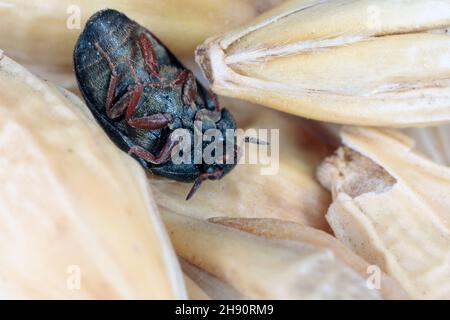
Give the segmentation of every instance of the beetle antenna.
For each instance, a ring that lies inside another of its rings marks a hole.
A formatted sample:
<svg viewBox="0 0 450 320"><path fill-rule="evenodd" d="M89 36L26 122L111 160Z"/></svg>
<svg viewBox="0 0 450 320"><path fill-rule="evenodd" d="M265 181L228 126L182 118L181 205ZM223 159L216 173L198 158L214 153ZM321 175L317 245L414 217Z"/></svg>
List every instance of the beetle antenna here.
<svg viewBox="0 0 450 320"><path fill-rule="evenodd" d="M259 138L250 137L246 136L245 138L244 136L244 143L248 143L260 145L270 145L270 143L266 141L258 139Z"/></svg>
<svg viewBox="0 0 450 320"><path fill-rule="evenodd" d="M212 173L204 173L198 176L194 182L194 183L186 198L186 200L189 200L195 193L199 188L204 180L206 180L210 178L212 179L216 179L220 178L223 174L223 170L221 169L219 169Z"/></svg>
<svg viewBox="0 0 450 320"><path fill-rule="evenodd" d="M186 201L191 199L192 197L200 187L203 180L202 176L198 176L200 177L197 177L192 186L186 198Z"/></svg>
<svg viewBox="0 0 450 320"><path fill-rule="evenodd" d="M250 137L246 136L239 145L235 144L235 148L234 152L236 161L236 163L238 163L243 154L242 151L242 146L244 143L248 143L260 145L270 145L270 143L266 141L258 139L259 138Z"/></svg>

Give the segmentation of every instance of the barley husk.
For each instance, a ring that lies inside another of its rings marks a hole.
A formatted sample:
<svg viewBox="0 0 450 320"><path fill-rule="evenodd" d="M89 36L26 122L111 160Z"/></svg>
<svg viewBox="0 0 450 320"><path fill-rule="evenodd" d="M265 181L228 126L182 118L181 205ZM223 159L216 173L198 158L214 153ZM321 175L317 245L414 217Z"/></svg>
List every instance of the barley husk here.
<svg viewBox="0 0 450 320"><path fill-rule="evenodd" d="M0 59L0 179L2 183L0 190L0 298L7 299L140 299L146 298L173 299L186 297L181 271L150 192L144 172L135 161L115 147L96 123L85 105L74 95L38 78L6 56Z"/></svg>
<svg viewBox="0 0 450 320"><path fill-rule="evenodd" d="M337 259L332 251L315 247L304 243L273 240L243 232L236 229L173 213L166 212L162 215L177 254L190 263L218 278L241 292L243 296L253 299L381 299L380 293L368 287L364 278L359 274Z"/></svg>
<svg viewBox="0 0 450 320"><path fill-rule="evenodd" d="M448 142L450 141L450 125L440 125L440 126L425 128L413 128L405 129L405 133L414 139L416 143L415 148L417 151L422 153L431 159L435 162L442 165L450 166L450 146Z"/></svg>
<svg viewBox="0 0 450 320"><path fill-rule="evenodd" d="M270 239L292 241L305 244L332 251L335 256L335 258L359 273L362 277L366 278L370 277L372 270L370 265L363 259L354 253L334 237L322 231L295 223L293 222L275 219L241 218L218 217L209 219L212 222L231 227ZM408 296L395 280L381 272L378 275L378 288L384 299L407 299Z"/></svg>
<svg viewBox="0 0 450 320"><path fill-rule="evenodd" d="M435 163L412 150L413 140L397 131L362 128L345 128L341 133L344 147L340 148L334 156L329 158L319 167L318 176L323 185L332 191L333 203L328 210L327 219L337 238L370 263L378 266L399 282L402 286L413 298L450 299L450 217L448 208L450 207L450 169Z"/></svg>
<svg viewBox="0 0 450 320"><path fill-rule="evenodd" d="M180 258L180 262L183 270L187 276L195 282L197 286L207 294L211 299L216 300L240 300L245 299L245 297L228 284L220 280L213 275L195 266Z"/></svg>
<svg viewBox="0 0 450 320"><path fill-rule="evenodd" d="M209 300L210 298L200 286L188 276L184 273L184 280L186 287L186 288L188 295L189 300Z"/></svg>
<svg viewBox="0 0 450 320"><path fill-rule="evenodd" d="M450 121L450 37L448 32L450 25L450 2L439 0L338 0L334 1L312 0L291 0L259 17L255 21L233 31L209 39L197 49L197 60L214 91L219 94L251 101L304 117L344 124L405 127L435 124Z"/></svg>

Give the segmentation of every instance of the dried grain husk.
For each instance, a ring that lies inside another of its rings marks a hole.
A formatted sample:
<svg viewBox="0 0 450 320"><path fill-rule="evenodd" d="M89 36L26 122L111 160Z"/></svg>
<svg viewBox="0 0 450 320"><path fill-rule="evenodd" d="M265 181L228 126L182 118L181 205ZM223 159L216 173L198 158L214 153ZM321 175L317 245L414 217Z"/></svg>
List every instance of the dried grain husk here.
<svg viewBox="0 0 450 320"><path fill-rule="evenodd" d="M195 266L180 258L180 261L183 271L193 281L213 300L241 300L246 298L232 287L224 282L215 277L211 274Z"/></svg>
<svg viewBox="0 0 450 320"><path fill-rule="evenodd" d="M186 286L186 289L188 294L189 300L210 300L210 298L200 286L192 279L188 276L189 275L184 274L184 282Z"/></svg>
<svg viewBox="0 0 450 320"><path fill-rule="evenodd" d="M229 174L219 181L205 181L202 186L190 201L185 201L186 195L191 187L190 183L177 182L149 175L157 203L161 212L171 211L202 219L219 216L244 217L258 217L275 218L293 221L321 229L330 230L324 217L331 200L329 192L320 185L315 176L315 170L325 156L331 154L332 150L325 139L320 135L320 130L315 130L314 124L271 110L266 110L258 106L248 105L244 107L251 110L251 121L240 121L246 128L279 129L279 170L270 175L261 175L261 169L268 166L263 164L239 164ZM240 118L240 108L238 103L229 100L226 107ZM259 146L249 145L249 151L257 152Z"/></svg>
<svg viewBox="0 0 450 320"><path fill-rule="evenodd" d="M337 259L357 272L363 277L368 278L371 274L371 269L369 264L363 259L354 253L334 237L322 231L292 222L274 219L241 218L218 217L209 219L208 221L231 227L260 236L271 239L293 241L311 245L317 248L331 250ZM406 299L408 296L398 284L397 282L382 272L379 276L379 289L384 299Z"/></svg>
<svg viewBox="0 0 450 320"><path fill-rule="evenodd" d="M413 128L405 129L405 133L412 137L416 141L415 149L425 155L431 159L435 162L442 165L450 166L450 147L449 143L450 139L450 125L440 125L440 126L425 128Z"/></svg>
<svg viewBox="0 0 450 320"><path fill-rule="evenodd" d="M264 14L253 22L226 34L208 39L197 51L197 60L216 93L258 103L300 116L337 123L379 126L401 126L405 127L434 124L450 121L450 37L448 32L450 25L450 2L439 0L337 0L333 1L315 0L291 0Z"/></svg>
<svg viewBox="0 0 450 320"><path fill-rule="evenodd" d="M186 298L186 294L180 268L160 218L143 171L136 162L114 146L96 123L85 105L74 95L38 78L4 55L0 60L0 178L2 182L0 190L0 260L0 298L41 299L107 299L150 298L169 299Z"/></svg>
<svg viewBox="0 0 450 320"><path fill-rule="evenodd" d="M399 282L406 291L414 298L450 299L450 169L435 163L412 150L413 140L397 131L362 128L344 128L341 134L344 146L337 151L336 155L325 160L318 170L318 177L322 184L332 191L333 203L328 210L327 219L337 238L370 263L378 266Z"/></svg>
<svg viewBox="0 0 450 320"><path fill-rule="evenodd" d="M126 1L118 0L52 0L40 1L0 0L0 30L9 30L0 36L0 47L10 56L31 69L35 73L60 85L73 90L77 88L73 70L72 55L76 40L87 19L95 12L102 9L110 8L120 10L155 33L178 57L185 59L193 59L195 47L205 40L208 36L225 31L246 22L282 0L226 0L214 1L192 0L130 0Z"/></svg>
<svg viewBox="0 0 450 320"><path fill-rule="evenodd" d="M236 229L173 213L166 212L162 215L177 254L190 263L218 278L238 290L243 296L253 299L380 299L379 291L368 289L366 279L343 263L338 260L331 250L318 248L305 243L289 241L279 241L253 235Z"/></svg>

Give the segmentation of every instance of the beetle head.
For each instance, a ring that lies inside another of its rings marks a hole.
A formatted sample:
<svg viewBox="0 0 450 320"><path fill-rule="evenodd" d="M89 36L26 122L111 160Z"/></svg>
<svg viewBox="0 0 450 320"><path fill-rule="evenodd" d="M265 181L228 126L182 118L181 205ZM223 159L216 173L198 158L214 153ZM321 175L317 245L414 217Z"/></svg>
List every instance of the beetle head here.
<svg viewBox="0 0 450 320"><path fill-rule="evenodd" d="M199 188L203 181L208 180L219 180L232 170L235 167L239 160L239 147L236 143L236 138L234 134L230 136L226 134L228 129L236 130L236 125L234 119L229 111L225 109L222 109L220 119L212 125L217 129L220 130L222 139L218 143L223 143L222 154L214 154L215 161L212 163L202 163L199 176L195 180L193 185L186 199L189 200ZM210 143L204 143L203 148L207 147ZM228 146L232 146L232 148L228 148Z"/></svg>

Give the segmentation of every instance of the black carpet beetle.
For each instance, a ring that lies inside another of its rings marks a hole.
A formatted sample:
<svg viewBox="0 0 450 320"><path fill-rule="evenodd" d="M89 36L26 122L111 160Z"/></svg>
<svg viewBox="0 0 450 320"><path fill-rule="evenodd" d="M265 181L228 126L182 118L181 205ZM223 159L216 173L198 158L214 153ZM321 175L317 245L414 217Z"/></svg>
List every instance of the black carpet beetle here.
<svg viewBox="0 0 450 320"><path fill-rule="evenodd" d="M235 121L229 111L220 108L216 97L199 83L191 71L187 70L156 36L145 28L118 11L107 9L96 13L89 19L76 44L74 51L74 66L79 88L88 106L97 120L110 137L121 149L130 154L140 162L142 166L155 174L179 181L194 183L187 197L188 200L199 187L202 181L207 179L216 180L221 178L235 166L237 161L210 164L190 162L178 164L173 162L170 155L177 142L173 135L176 129L185 128L193 135L195 130L218 129L226 137L226 129L236 129ZM202 120L202 128L197 128L195 124L196 120ZM233 137L234 154L237 153L236 137ZM201 142L202 148L207 147L208 142ZM225 159L227 149L223 147Z"/></svg>

